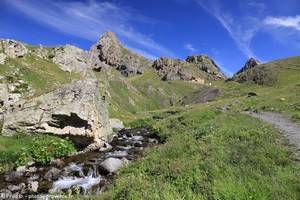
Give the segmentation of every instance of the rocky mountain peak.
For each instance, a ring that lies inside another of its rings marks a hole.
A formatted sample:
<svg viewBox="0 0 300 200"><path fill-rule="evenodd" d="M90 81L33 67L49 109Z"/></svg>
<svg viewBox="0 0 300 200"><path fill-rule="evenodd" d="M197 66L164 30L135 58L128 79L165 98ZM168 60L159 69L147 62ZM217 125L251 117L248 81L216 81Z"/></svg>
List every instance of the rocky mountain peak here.
<svg viewBox="0 0 300 200"><path fill-rule="evenodd" d="M244 67L241 68L236 74L236 75L248 70L249 69L253 68L261 64L261 62L254 58L249 58L246 62L244 66Z"/></svg>
<svg viewBox="0 0 300 200"><path fill-rule="evenodd" d="M132 52L123 46L117 37L115 33L109 31L104 33L96 44L91 47L91 53L97 56L100 60L106 64L111 66L120 71L122 75L127 76L144 73L147 69L151 69L151 62L147 59L139 55Z"/></svg>
<svg viewBox="0 0 300 200"><path fill-rule="evenodd" d="M110 31L106 31L100 38L99 43L103 43L104 44L108 42L111 42L120 44L119 40L117 36L114 32Z"/></svg>
<svg viewBox="0 0 300 200"><path fill-rule="evenodd" d="M215 60L211 59L208 55L195 55L191 56L188 56L186 60L188 62L197 65L198 68L203 71L211 75L216 76L217 79L225 79L225 75L224 75L219 67L214 61Z"/></svg>

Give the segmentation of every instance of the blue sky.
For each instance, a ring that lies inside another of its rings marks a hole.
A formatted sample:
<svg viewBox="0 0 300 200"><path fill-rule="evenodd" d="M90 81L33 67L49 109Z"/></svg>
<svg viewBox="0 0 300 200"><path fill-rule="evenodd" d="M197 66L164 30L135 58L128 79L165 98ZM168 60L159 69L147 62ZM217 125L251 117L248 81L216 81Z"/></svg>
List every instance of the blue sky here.
<svg viewBox="0 0 300 200"><path fill-rule="evenodd" d="M202 54L207 54L213 58L227 74L233 73L243 66L247 58L254 57L264 62L290 56L300 55L300 0L294 0L157 0L51 0L0 0L0 37L17 39L30 44L57 45L72 44L85 49L89 49L91 45L97 41L99 37L104 31L109 30L116 32L123 44L129 48L151 59L162 56L186 59L187 55Z"/></svg>

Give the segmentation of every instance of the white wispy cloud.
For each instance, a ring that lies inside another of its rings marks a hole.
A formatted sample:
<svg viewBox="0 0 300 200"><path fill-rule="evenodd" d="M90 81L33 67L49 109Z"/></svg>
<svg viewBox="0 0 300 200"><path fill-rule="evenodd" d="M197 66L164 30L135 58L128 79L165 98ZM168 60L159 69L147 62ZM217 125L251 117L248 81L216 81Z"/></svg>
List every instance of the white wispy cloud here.
<svg viewBox="0 0 300 200"><path fill-rule="evenodd" d="M184 50L185 49L191 53L194 53L198 51L199 50L195 48L192 44L188 43L187 42L184 46Z"/></svg>
<svg viewBox="0 0 300 200"><path fill-rule="evenodd" d="M153 24L157 23L157 21L142 15L133 9L110 2L101 2L90 0L88 2L70 1L55 1L45 0L41 1L27 0L5 0L8 4L21 11L33 19L46 26L52 28L57 31L61 32L92 41L96 41L100 34L108 30L112 30L125 41L125 45L130 44L130 46L134 46L134 49L144 53L152 58L153 57L152 52L156 54L175 57L173 52L156 42L150 37L140 32L133 27L134 22Z"/></svg>
<svg viewBox="0 0 300 200"><path fill-rule="evenodd" d="M292 16L282 17L274 17L268 16L264 21L265 24L268 25L276 27L280 27L289 28L296 29L294 30L300 31L300 15L296 16Z"/></svg>
<svg viewBox="0 0 300 200"><path fill-rule="evenodd" d="M218 0L213 0L209 1L203 0L196 0L194 1L210 14L218 20L220 24L224 27L234 41L238 47L246 56L251 57L256 57L254 53L251 48L251 42L257 32L259 31L261 24L258 19L249 15L245 12L243 16L236 17L226 9L222 7L222 3ZM255 4L251 3L253 4L248 4L248 6L254 6L261 9L266 8L261 4Z"/></svg>
<svg viewBox="0 0 300 200"><path fill-rule="evenodd" d="M286 16L276 17L270 16L266 17L263 21L265 25L264 30L265 31L271 35L274 39L282 45L299 50L300 48L300 16L298 15L296 16Z"/></svg>

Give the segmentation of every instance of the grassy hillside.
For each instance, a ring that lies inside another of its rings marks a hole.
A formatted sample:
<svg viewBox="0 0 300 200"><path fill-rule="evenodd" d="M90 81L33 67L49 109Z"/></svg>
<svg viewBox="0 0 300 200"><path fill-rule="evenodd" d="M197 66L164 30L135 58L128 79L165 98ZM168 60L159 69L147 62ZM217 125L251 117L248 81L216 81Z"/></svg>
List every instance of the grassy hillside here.
<svg viewBox="0 0 300 200"><path fill-rule="evenodd" d="M300 166L291 150L286 146L279 133L270 126L248 116L234 112L222 112L209 105L205 106L197 106L177 113L168 117L163 114L157 115L153 118L148 118L147 122L152 125L166 142L157 148L149 150L144 159L130 165L122 170L112 187L98 199L229 199L270 199L274 200L289 199L298 199L300 195ZM157 120L159 115L164 115L163 119Z"/></svg>
<svg viewBox="0 0 300 200"><path fill-rule="evenodd" d="M184 106L178 104L183 97L201 89L201 85L192 82L176 81L166 82L153 72L125 79L117 70L110 69L104 73L97 73L101 88L106 88L109 107L110 117L119 118L132 127L145 125L153 127L165 142L161 146L147 150L144 158L123 168L117 176L115 182L103 195L90 197L96 199L234 199L300 199L300 165L294 153L294 149L290 147L280 133L269 125L244 114L243 110L267 110L282 113L287 116L300 121L300 56L264 64L264 68L276 72L276 80L270 84L259 85L252 82L242 84L234 82L212 81L212 88L220 88L220 96L209 103ZM52 90L64 84L80 78L79 74L74 74L61 71L58 66L47 60L42 60L34 55L30 54L23 58L9 60L5 65L0 67L0 75L5 76L5 81L23 80L33 88L36 95ZM34 144L33 137L21 135L10 138L0 137L0 172L12 167L22 147L32 148Z"/></svg>
<svg viewBox="0 0 300 200"><path fill-rule="evenodd" d="M30 96L35 95L39 95L53 90L64 84L69 83L73 80L79 79L80 75L78 74L66 72L60 69L58 65L49 60L42 59L34 54L30 53L22 58L8 59L5 64L0 66L0 76L5 77L0 81L3 82L13 83L19 80L23 80L24 84L19 87L19 92L23 93L28 96L25 89L28 85L32 88L35 93Z"/></svg>
<svg viewBox="0 0 300 200"><path fill-rule="evenodd" d="M141 75L129 78L124 78L118 71L111 69L105 74L98 74L100 80L107 80L107 87L109 92L109 96L108 94L110 104L109 109L110 113L110 117L114 117L119 118L127 122L135 119L139 116L143 116L144 112L166 108L176 104L182 97L191 93L196 90L201 88L201 85L192 82L176 81L169 82L161 81L161 78L155 73L151 71Z"/></svg>
<svg viewBox="0 0 300 200"><path fill-rule="evenodd" d="M271 85L261 85L251 82L242 84L234 82L216 81L212 81L212 88L221 88L220 96L216 101L223 105L225 105L241 111L246 110L264 110L280 112L288 116L292 116L296 120L300 120L300 56L272 62L263 65L270 71L276 71L276 79ZM109 80L109 89L111 97L111 103L110 112L112 117L116 117L128 121L133 120L146 114L145 111L164 109L168 108L172 104L176 106L180 99L191 94L195 91L200 90L202 86L194 83L181 81L174 81L168 82L160 81L160 78L153 72L148 72L142 75L133 77L129 79L124 79L117 71L112 71ZM258 96L247 97L249 92L255 92Z"/></svg>
<svg viewBox="0 0 300 200"><path fill-rule="evenodd" d="M272 85L260 85L252 83L221 82L217 81L212 83L212 87L219 87L222 93L215 101L205 104L194 105L187 107L178 107L168 111L164 110L145 113L143 118L130 123L131 126L142 126L147 125L152 126L165 141L163 145L147 151L145 158L122 169L115 182L103 195L93 199L229 199L270 199L274 200L289 199L295 200L300 198L300 165L295 153L295 149L283 138L281 134L270 125L244 114L243 110L268 110L281 113L296 120L300 110L300 62L300 58L296 57L264 64L269 70L278 70L277 79ZM251 92L258 96L247 95Z"/></svg>
<svg viewBox="0 0 300 200"><path fill-rule="evenodd" d="M300 57L294 57L286 59L272 62L264 64L269 70L273 70L277 71L276 80L273 84L269 85L260 85L252 83L247 83L241 84L234 82L214 82L213 84L218 87L222 90L221 96L221 100L227 102L227 104L236 104L232 106L236 109L243 110L247 109L255 111L256 110L262 110L280 112L287 116L292 117L296 120L300 120ZM254 92L258 95L247 99L247 95L250 92Z"/></svg>

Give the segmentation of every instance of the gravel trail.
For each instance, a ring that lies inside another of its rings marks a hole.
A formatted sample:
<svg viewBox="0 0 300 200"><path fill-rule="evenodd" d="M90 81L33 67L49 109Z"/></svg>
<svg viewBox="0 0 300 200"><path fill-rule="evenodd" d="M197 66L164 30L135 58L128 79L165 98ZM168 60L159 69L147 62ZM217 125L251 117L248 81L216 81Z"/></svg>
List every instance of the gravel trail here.
<svg viewBox="0 0 300 200"><path fill-rule="evenodd" d="M270 112L261 112L257 113L250 112L246 113L254 117L262 120L272 124L274 125L274 127L281 131L286 138L288 138L291 144L295 145L298 150L300 150L300 124L293 121L287 118L282 116L281 114Z"/></svg>

